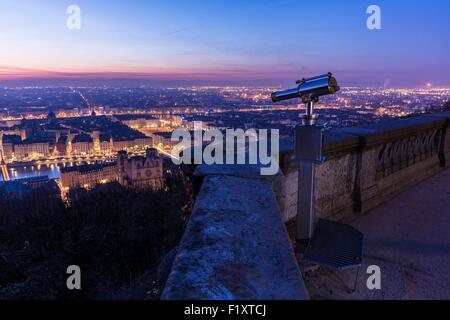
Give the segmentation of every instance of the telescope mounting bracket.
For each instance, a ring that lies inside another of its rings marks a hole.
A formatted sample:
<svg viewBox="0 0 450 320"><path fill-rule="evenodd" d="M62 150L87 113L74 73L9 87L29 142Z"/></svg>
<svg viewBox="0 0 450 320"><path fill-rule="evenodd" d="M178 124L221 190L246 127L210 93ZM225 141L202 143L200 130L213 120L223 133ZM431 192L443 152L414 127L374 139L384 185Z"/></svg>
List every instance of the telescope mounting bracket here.
<svg viewBox="0 0 450 320"><path fill-rule="evenodd" d="M300 115L300 118L302 122L302 125L316 125L319 117L319 115L314 113L314 105L319 101L319 97L315 96L306 96L301 98L303 103L305 104L305 109L306 107L305 113Z"/></svg>

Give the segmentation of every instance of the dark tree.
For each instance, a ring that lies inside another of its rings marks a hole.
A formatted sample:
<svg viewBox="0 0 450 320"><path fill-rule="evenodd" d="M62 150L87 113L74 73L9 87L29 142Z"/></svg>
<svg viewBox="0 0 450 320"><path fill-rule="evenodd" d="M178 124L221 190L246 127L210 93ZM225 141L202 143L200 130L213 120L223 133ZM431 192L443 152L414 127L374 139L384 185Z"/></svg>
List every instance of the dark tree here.
<svg viewBox="0 0 450 320"><path fill-rule="evenodd" d="M178 243L183 233L184 223L190 201L186 188L179 174L168 176L166 189L156 192L149 190L126 188L117 184L101 185L90 191L81 189L71 191L66 202L38 190L28 194L19 199L0 197L0 299L131 299L157 298L165 279L158 278L158 266L163 259ZM82 271L82 291L69 291L66 287L66 270L69 265L79 265Z"/></svg>
<svg viewBox="0 0 450 320"><path fill-rule="evenodd" d="M450 98L444 105L443 107L444 111L450 111Z"/></svg>

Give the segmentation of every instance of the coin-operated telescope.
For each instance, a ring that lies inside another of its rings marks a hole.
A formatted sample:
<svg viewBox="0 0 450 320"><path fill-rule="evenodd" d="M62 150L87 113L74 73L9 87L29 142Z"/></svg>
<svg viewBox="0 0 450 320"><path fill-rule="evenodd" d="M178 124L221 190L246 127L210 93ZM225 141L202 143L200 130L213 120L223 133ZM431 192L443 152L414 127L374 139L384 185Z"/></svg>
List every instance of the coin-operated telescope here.
<svg viewBox="0 0 450 320"><path fill-rule="evenodd" d="M300 80L299 79L296 83L298 87L282 91L272 93L272 98L273 102L278 102L295 98L301 98L304 103L308 102L308 100L312 100L317 99L321 96L333 94L339 91L340 89L334 76L330 73L323 75Z"/></svg>
<svg viewBox="0 0 450 320"><path fill-rule="evenodd" d="M340 90L335 77L330 72L319 76L303 79L296 82L297 87L272 93L272 98L273 102L278 102L291 99L298 98L306 105L306 109L305 113L300 115L301 122L294 128L295 150L295 160L300 161L299 170L299 186L297 224L297 241L302 243L312 238L314 230L314 181L315 165L325 160L322 154L324 133L324 127L317 124L318 118L318 114L314 114L314 104L318 102L320 97L336 93Z"/></svg>
<svg viewBox="0 0 450 320"><path fill-rule="evenodd" d="M323 75L297 81L295 88L272 93L272 100L276 102L298 98L306 105L306 112L300 115L301 122L294 128L295 148L295 158L299 163L298 195L297 210L297 231L296 235L297 249L302 255L302 260L312 263L338 270L356 267L360 267L362 263L364 235L360 232L348 225L337 222L321 219L315 224L314 201L315 164L319 164L325 160L322 154L324 133L324 127L317 124L318 115L314 113L314 104L318 102L320 97L338 92L340 89L334 76L329 73ZM353 292L356 290L356 278Z"/></svg>

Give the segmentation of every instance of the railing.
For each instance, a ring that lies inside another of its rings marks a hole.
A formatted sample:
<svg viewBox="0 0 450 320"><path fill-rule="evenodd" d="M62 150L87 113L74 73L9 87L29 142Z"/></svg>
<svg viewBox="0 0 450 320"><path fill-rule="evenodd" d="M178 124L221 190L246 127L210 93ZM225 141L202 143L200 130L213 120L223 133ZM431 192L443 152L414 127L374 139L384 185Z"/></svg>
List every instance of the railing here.
<svg viewBox="0 0 450 320"><path fill-rule="evenodd" d="M393 142L387 142L381 145L381 150L379 154L376 179L382 179L397 172L420 163L421 162L426 160L435 158L439 155L441 142L443 138L444 128L438 125L438 128L434 127L422 131L418 131L416 134L399 139Z"/></svg>
<svg viewBox="0 0 450 320"><path fill-rule="evenodd" d="M291 141L282 141L281 146L280 165L283 175L266 179L257 176L258 170L244 170L240 167L234 168L198 168L197 173L202 182L195 207L181 243L162 297L164 299L304 299L308 297L286 232L285 223L291 231L297 214L298 164L291 160L293 145ZM326 132L324 149L327 161L316 167L315 218L348 219L373 208L408 187L450 166L450 112L404 119L370 126L338 129Z"/></svg>

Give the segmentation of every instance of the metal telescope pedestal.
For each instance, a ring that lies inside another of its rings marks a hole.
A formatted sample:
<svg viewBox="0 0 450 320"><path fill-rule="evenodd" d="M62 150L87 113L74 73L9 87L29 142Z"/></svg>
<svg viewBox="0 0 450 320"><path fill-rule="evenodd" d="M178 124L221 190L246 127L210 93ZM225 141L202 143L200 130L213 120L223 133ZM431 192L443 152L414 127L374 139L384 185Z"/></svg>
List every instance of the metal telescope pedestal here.
<svg viewBox="0 0 450 320"><path fill-rule="evenodd" d="M305 244L312 238L314 231L314 215L315 165L324 161L322 156L323 136L324 127L317 125L318 115L313 113L314 101L310 100L306 102L306 113L300 116L301 122L294 128L295 132L294 136L295 142L295 160L299 161L298 198L297 221L297 228L296 239L299 244Z"/></svg>
<svg viewBox="0 0 450 320"><path fill-rule="evenodd" d="M304 261L333 269L340 270L362 266L363 247L364 237L362 233L348 225L341 223L322 219L315 223L314 207L315 203L314 193L315 187L315 166L325 161L322 153L324 134L324 127L317 124L318 115L314 113L314 105L319 98L302 99L306 106L306 113L300 116L302 122L294 128L295 146L295 158L299 163L297 226L296 232L297 248L303 255Z"/></svg>

